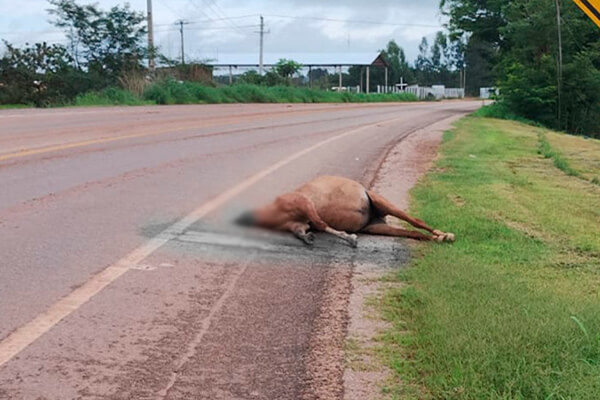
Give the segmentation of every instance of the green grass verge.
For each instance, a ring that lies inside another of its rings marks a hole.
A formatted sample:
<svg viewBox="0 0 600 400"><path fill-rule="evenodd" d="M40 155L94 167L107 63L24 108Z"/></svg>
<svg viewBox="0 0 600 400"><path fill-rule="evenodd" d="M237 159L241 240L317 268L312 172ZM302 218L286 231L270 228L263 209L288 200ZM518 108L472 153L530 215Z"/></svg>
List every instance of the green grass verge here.
<svg viewBox="0 0 600 400"><path fill-rule="evenodd" d="M535 126L542 127L542 125L535 121L530 120L519 116L510 110L508 106L501 101L496 101L492 103L484 106L480 108L473 113L473 116L479 117L494 118L516 121Z"/></svg>
<svg viewBox="0 0 600 400"><path fill-rule="evenodd" d="M187 104L210 103L328 103L351 102L389 102L416 101L417 99L414 95L406 93L398 94L370 94L342 93L313 89L283 86L271 87L243 84L215 88L192 82L179 82L171 80L154 84L147 89L144 95L146 100L150 100L158 104Z"/></svg>
<svg viewBox="0 0 600 400"><path fill-rule="evenodd" d="M142 99L130 92L119 88L108 88L101 91L93 91L77 96L72 105L77 106L107 106L124 105L131 106L140 105L155 104L155 102Z"/></svg>
<svg viewBox="0 0 600 400"><path fill-rule="evenodd" d="M32 106L24 104L0 104L0 109L17 109L28 108L32 107Z"/></svg>
<svg viewBox="0 0 600 400"><path fill-rule="evenodd" d="M426 244L418 247L412 267L394 278L407 283L406 288L388 290L383 311L393 326L382 338L381 354L400 377L399 384L391 389L397 397L444 399L597 399L600 388L600 238L598 232L600 188L585 181L565 174L536 151L542 129L510 121L469 117L460 121L454 130L446 134L436 166L413 191L413 212L441 229L456 232L458 241L451 245Z"/></svg>
<svg viewBox="0 0 600 400"><path fill-rule="evenodd" d="M574 137L570 135L548 131L545 135L545 139L551 149L555 152L559 152L560 156L567 161L570 167L575 173L579 177L600 186L600 140L580 136Z"/></svg>
<svg viewBox="0 0 600 400"><path fill-rule="evenodd" d="M552 160L555 167L564 172L568 175L578 177L580 176L579 172L571 167L569 161L565 158L561 152L553 148L547 139L545 132L540 132L538 135L538 153L544 156L544 157Z"/></svg>
<svg viewBox="0 0 600 400"><path fill-rule="evenodd" d="M150 105L246 103L332 103L353 102L357 103L372 102L405 102L419 100L413 95L408 93L388 94L370 94L342 93L313 89L284 86L269 87L244 84L220 87L212 87L192 82L179 82L170 80L152 84L147 88L142 96L138 96L126 90L114 87L98 91L87 92L76 97L73 102L54 106L127 106ZM15 105L0 106L0 108L17 108Z"/></svg>
<svg viewBox="0 0 600 400"><path fill-rule="evenodd" d="M600 185L600 140L582 136L575 138L571 135L550 131L541 131L539 137L538 152L545 157L551 159L556 167L569 175L584 179L596 185ZM544 127L537 122L520 117L515 114L500 100L489 105L479 108L472 116L494 118L516 121L539 127Z"/></svg>

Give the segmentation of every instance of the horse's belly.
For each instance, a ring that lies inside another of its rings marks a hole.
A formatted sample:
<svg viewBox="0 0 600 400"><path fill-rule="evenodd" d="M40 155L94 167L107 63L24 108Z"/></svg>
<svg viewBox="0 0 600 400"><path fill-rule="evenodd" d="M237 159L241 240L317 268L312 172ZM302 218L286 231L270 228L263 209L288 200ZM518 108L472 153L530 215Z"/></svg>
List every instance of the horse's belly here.
<svg viewBox="0 0 600 400"><path fill-rule="evenodd" d="M338 177L324 176L316 179L302 186L298 191L312 200L321 219L334 229L349 232L358 232L368 224L370 220L370 200L364 188L357 182L344 178Z"/></svg>
<svg viewBox="0 0 600 400"><path fill-rule="evenodd" d="M339 205L333 204L331 206L327 206L320 210L318 210L320 216L328 225L337 230L349 232L357 232L363 229L370 222L370 205L368 199L364 202L348 207L340 207Z"/></svg>
<svg viewBox="0 0 600 400"><path fill-rule="evenodd" d="M325 218L324 221L330 226L335 229L340 231L351 232L358 232L364 228L368 223L370 218L368 214L362 213L358 211L347 211L339 213L334 216Z"/></svg>

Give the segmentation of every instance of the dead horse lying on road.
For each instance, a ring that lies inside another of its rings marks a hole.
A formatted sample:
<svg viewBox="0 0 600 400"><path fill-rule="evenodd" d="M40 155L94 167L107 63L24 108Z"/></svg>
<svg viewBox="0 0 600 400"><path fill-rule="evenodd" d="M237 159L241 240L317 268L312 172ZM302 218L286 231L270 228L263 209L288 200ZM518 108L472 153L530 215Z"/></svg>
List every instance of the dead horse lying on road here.
<svg viewBox="0 0 600 400"><path fill-rule="evenodd" d="M357 244L357 232L380 235L406 237L419 240L454 241L454 234L432 229L422 221L406 214L380 195L366 189L359 183L346 178L333 176L321 176L305 184L296 190L278 197L273 203L254 211L247 212L238 218L237 222L243 225L249 225L290 232L310 246L314 241L314 234L308 231L311 227L318 231L323 231L339 237L355 248ZM428 231L431 235L388 225L384 220L388 214L406 221L415 227Z"/></svg>

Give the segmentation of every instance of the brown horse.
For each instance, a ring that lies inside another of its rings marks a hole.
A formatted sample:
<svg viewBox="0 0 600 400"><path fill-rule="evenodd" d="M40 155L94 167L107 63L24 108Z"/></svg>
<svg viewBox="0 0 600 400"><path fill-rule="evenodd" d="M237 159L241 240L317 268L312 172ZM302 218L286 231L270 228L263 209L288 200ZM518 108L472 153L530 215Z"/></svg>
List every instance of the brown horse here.
<svg viewBox="0 0 600 400"><path fill-rule="evenodd" d="M381 196L364 188L361 184L347 178L332 176L321 176L305 184L296 190L278 197L273 203L259 209L244 214L238 219L238 223L291 232L305 243L311 245L314 241L314 235L309 229L326 232L336 236L356 247L358 238L354 233L362 232L370 234L413 238L419 240L454 241L454 234L432 229L422 221L403 212ZM431 236L418 231L403 229L389 225L384 220L388 214L406 221L415 227L428 231Z"/></svg>

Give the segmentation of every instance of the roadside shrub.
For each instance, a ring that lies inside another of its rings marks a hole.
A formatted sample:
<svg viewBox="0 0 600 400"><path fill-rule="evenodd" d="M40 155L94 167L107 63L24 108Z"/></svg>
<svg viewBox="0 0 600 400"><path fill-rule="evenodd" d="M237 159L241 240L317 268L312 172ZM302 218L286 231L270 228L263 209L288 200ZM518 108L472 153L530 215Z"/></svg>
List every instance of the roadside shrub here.
<svg viewBox="0 0 600 400"><path fill-rule="evenodd" d="M145 71L141 70L130 70L122 73L118 80L120 85L123 89L127 90L132 93L139 97L142 97L145 90L150 84L146 76Z"/></svg>
<svg viewBox="0 0 600 400"><path fill-rule="evenodd" d="M238 101L250 103L274 103L278 102L278 98L270 92L269 88L253 85L247 85L236 85L231 87L233 93L236 93L235 97L239 100Z"/></svg>
<svg viewBox="0 0 600 400"><path fill-rule="evenodd" d="M189 104L197 102L189 88L190 86L173 80L168 80L150 85L144 92L144 99L149 100L161 105L180 104Z"/></svg>
<svg viewBox="0 0 600 400"><path fill-rule="evenodd" d="M169 105L176 104L210 104L233 103L319 103L354 102L401 102L418 100L415 96L406 93L390 94L359 94L347 92L337 92L288 86L275 86L271 87L248 84L236 84L232 86L216 87L209 86L196 82L183 82L170 79L149 84L143 91L143 95L139 96L126 90L115 87L97 91L90 91L78 96L74 101L74 105L86 106L97 105L128 105L151 104Z"/></svg>

